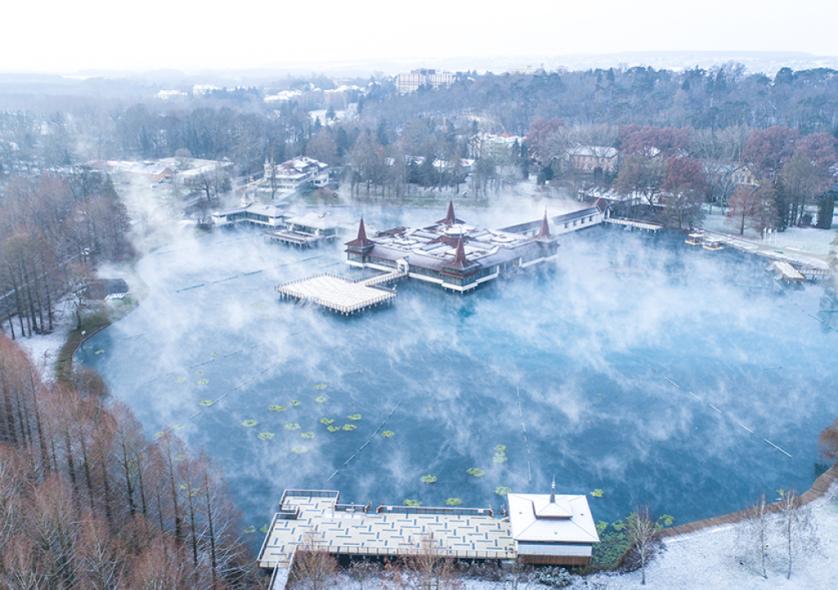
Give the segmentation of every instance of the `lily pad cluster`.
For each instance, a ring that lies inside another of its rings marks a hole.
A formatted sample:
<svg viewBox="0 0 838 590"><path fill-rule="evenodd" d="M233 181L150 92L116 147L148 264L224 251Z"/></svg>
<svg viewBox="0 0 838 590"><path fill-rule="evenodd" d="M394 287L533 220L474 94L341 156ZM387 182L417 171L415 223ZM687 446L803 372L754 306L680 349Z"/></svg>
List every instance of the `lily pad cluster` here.
<svg viewBox="0 0 838 590"><path fill-rule="evenodd" d="M198 380L197 383L199 386L204 386L208 385L209 381L205 378L202 378Z"/></svg>
<svg viewBox="0 0 838 590"><path fill-rule="evenodd" d="M438 477L435 475L431 474L427 474L422 476L421 475L420 481L424 484L428 484L428 485L436 483L438 481Z"/></svg>
<svg viewBox="0 0 838 590"><path fill-rule="evenodd" d="M354 421L358 421L362 419L362 415L359 413L354 413L347 416L348 419Z"/></svg>
<svg viewBox="0 0 838 590"><path fill-rule="evenodd" d="M597 498L602 498L604 495L604 490L599 488L597 488L590 492L590 496Z"/></svg>
<svg viewBox="0 0 838 590"><path fill-rule="evenodd" d="M395 432L391 430L385 430L381 432L381 436L385 438L392 438L395 434Z"/></svg>
<svg viewBox="0 0 838 590"><path fill-rule="evenodd" d="M324 395L319 395L313 400L318 404L325 404L328 400L328 396Z"/></svg>
<svg viewBox="0 0 838 590"><path fill-rule="evenodd" d="M335 420L327 417L323 417L318 421L322 424L327 426L333 424Z"/></svg>
<svg viewBox="0 0 838 590"><path fill-rule="evenodd" d="M328 432L336 432L341 430L341 427L333 425L328 425L327 428Z"/></svg>
<svg viewBox="0 0 838 590"><path fill-rule="evenodd" d="M248 428L256 426L258 423L258 421L254 419L246 419L241 421L241 425Z"/></svg>
<svg viewBox="0 0 838 590"><path fill-rule="evenodd" d="M502 464L506 463L507 459L506 451L507 449L506 445L502 444L497 444L494 449L493 462L495 464Z"/></svg>
<svg viewBox="0 0 838 590"><path fill-rule="evenodd" d="M511 494L511 488L506 486L499 486L495 488L495 494L502 497L507 496L510 492Z"/></svg>
<svg viewBox="0 0 838 590"><path fill-rule="evenodd" d="M484 476L486 471L478 467L472 467L468 469L467 468L467 473L471 476L476 478L480 478Z"/></svg>
<svg viewBox="0 0 838 590"><path fill-rule="evenodd" d="M342 430L347 431L353 431L357 429L357 425L348 423L342 426Z"/></svg>
<svg viewBox="0 0 838 590"><path fill-rule="evenodd" d="M215 400L207 399L202 399L204 400L200 400L199 404L204 407L210 407L216 403Z"/></svg>
<svg viewBox="0 0 838 590"><path fill-rule="evenodd" d="M261 432L257 434L257 436L260 440L266 441L271 440L274 438L275 434L271 432Z"/></svg>
<svg viewBox="0 0 838 590"><path fill-rule="evenodd" d="M314 385L314 389L319 390L324 390L329 386L325 383L317 383Z"/></svg>
<svg viewBox="0 0 838 590"><path fill-rule="evenodd" d="M268 407L268 410L274 412L281 412L286 410L287 409L285 406L277 404L273 404Z"/></svg>
<svg viewBox="0 0 838 590"><path fill-rule="evenodd" d="M463 505L462 504L462 499L457 497L451 497L446 499L445 504L446 502L446 505L454 507Z"/></svg>
<svg viewBox="0 0 838 590"><path fill-rule="evenodd" d="M298 407L301 405L301 401L299 400L293 399L295 400L291 400L290 403L291 407Z"/></svg>
<svg viewBox="0 0 838 590"><path fill-rule="evenodd" d="M403 501L405 506L412 507L416 507L421 506L421 502L415 499L409 498L408 498Z"/></svg>
<svg viewBox="0 0 838 590"><path fill-rule="evenodd" d="M291 431L295 431L300 429L300 427L299 423L293 422L288 422L283 425L285 430Z"/></svg>
<svg viewBox="0 0 838 590"><path fill-rule="evenodd" d="M310 440L315 438L315 433L313 432L308 431L306 432L301 432L300 434L301 438Z"/></svg>
<svg viewBox="0 0 838 590"><path fill-rule="evenodd" d="M296 446L291 448L291 452L295 454L303 454L308 452L308 449L305 447Z"/></svg>

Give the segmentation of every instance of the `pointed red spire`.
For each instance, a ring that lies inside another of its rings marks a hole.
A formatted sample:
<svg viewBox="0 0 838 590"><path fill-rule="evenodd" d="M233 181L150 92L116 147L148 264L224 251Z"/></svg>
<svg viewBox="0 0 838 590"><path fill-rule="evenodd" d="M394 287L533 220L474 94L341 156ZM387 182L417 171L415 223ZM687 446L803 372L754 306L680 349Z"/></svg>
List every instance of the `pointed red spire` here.
<svg viewBox="0 0 838 590"><path fill-rule="evenodd" d="M365 226L363 218L361 218L358 229L357 238L346 243L349 249L369 251L374 246L374 242L367 237Z"/></svg>
<svg viewBox="0 0 838 590"><path fill-rule="evenodd" d="M456 223L456 219L454 210L453 201L450 199L447 212L444 222L448 225L452 225Z"/></svg>
<svg viewBox="0 0 838 590"><path fill-rule="evenodd" d="M467 262L465 252L464 246L464 242L461 236L458 241L454 261L454 265L465 266Z"/></svg>
<svg viewBox="0 0 838 590"><path fill-rule="evenodd" d="M366 243L367 239L363 217L361 217L357 236L357 241L362 243Z"/></svg>
<svg viewBox="0 0 838 590"><path fill-rule="evenodd" d="M550 237L550 232L547 214L546 208L544 215L541 225L537 234L535 235L538 237Z"/></svg>

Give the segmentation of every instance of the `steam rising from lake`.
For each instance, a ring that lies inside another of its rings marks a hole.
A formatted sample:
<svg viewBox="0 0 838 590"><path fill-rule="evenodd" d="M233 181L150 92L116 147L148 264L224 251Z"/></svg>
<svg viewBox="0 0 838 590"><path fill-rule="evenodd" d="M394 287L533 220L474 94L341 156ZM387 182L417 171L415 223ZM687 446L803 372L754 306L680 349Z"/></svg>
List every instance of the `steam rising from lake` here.
<svg viewBox="0 0 838 590"><path fill-rule="evenodd" d="M321 271L350 274L339 246L301 252L266 243L256 231L200 233L175 228L139 245L145 253L136 266L133 282L145 296L138 310L84 344L79 358L101 371L116 397L128 401L151 433L170 426L222 465L250 525L265 524L284 487L335 488L349 501L399 503L410 497L432 505L457 496L467 505L501 505L498 485L524 491L546 490L554 474L561 492L586 493L601 487L605 496L591 499L595 519L614 520L643 502L682 521L743 507L761 493L789 487L806 488L813 480L817 433L838 414L835 392L838 335L823 330L817 318L819 286L779 293L760 261L729 252L713 253L687 248L677 236L648 237L612 229L594 229L564 240L555 264L462 296L424 285L401 283L393 306L350 318L337 317L314 308L276 301L275 284ZM491 210L458 209L459 217L496 227L539 217L545 204L512 201ZM349 220L363 213L371 227L430 222L442 216L443 210L367 208L344 212ZM439 476L431 486L419 480L424 473ZM496 445L506 445L505 462L497 459ZM466 473L470 466L486 470L481 478ZM791 458L765 442L766 438L791 454Z"/></svg>

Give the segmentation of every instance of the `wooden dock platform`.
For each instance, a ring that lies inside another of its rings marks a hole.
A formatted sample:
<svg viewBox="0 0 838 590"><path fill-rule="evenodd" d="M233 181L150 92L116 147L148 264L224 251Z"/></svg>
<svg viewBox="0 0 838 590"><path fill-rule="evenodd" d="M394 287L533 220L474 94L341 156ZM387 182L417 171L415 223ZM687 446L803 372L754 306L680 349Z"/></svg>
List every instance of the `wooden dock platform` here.
<svg viewBox="0 0 838 590"><path fill-rule="evenodd" d="M607 217L604 221L611 224L622 226L626 229L635 229L655 233L661 230L663 226L657 223L633 219L616 217Z"/></svg>
<svg viewBox="0 0 838 590"><path fill-rule="evenodd" d="M805 281L806 277L787 261L774 261L772 265L781 280L790 283L799 283Z"/></svg>
<svg viewBox="0 0 838 590"><path fill-rule="evenodd" d="M286 490L280 502L280 511L275 515L259 555L259 566L270 568L288 568L292 563L295 551L300 547L312 546L336 555L360 555L393 557L415 555L430 541L438 555L461 559L489 559L496 560L515 559L517 553L507 520L497 519L489 508L435 508L396 506L380 506L373 513L368 506L340 504L338 491L328 490Z"/></svg>
<svg viewBox="0 0 838 590"><path fill-rule="evenodd" d="M397 295L393 292L360 282L354 282L335 275L326 273L290 282L277 286L277 290L281 297L288 298L303 302L309 302L343 315L350 315L391 301Z"/></svg>
<svg viewBox="0 0 838 590"><path fill-rule="evenodd" d="M407 270L400 268L387 273L378 274L368 278L354 281L332 274L326 273L303 279L292 281L278 286L277 290L282 297L304 302L310 302L343 315L350 315L390 301L397 295L391 290L379 288L380 286L408 276Z"/></svg>

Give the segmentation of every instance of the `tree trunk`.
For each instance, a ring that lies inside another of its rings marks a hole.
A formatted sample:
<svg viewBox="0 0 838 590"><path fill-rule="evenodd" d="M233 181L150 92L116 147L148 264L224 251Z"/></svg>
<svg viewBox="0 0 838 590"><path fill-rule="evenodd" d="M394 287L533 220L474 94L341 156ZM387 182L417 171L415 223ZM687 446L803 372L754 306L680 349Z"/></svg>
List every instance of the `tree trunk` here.
<svg viewBox="0 0 838 590"><path fill-rule="evenodd" d="M210 544L211 573L212 581L212 590L215 590L217 583L217 564L216 547L214 527L210 494L207 471L204 471L204 483L206 502L208 525L208 529Z"/></svg>

